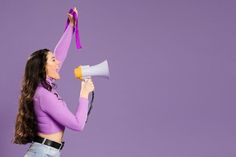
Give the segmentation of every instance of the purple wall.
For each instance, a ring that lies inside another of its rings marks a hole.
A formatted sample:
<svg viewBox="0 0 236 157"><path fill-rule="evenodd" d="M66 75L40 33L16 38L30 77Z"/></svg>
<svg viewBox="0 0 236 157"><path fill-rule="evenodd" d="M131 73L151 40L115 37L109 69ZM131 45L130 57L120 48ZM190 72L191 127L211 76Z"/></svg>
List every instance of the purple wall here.
<svg viewBox="0 0 236 157"><path fill-rule="evenodd" d="M57 83L60 94L67 103L71 110L75 111L80 89L80 81L75 79L73 75L73 69L77 66L83 64L93 65L99 63L105 59L109 60L111 75L110 80L94 78L96 88L94 109L85 130L79 133L67 129L65 135L66 144L61 156L102 157L135 157L231 157L236 156L236 121L235 107L236 101L236 55L235 51L236 31L236 2L231 0L139 0L133 1L129 0L117 1L103 0L95 1L81 0L79 4L81 41L83 49L76 53L74 38L71 46L69 55L61 72L62 79ZM0 0L0 19L1 23L0 36L1 57L0 68L1 73L0 82L1 95L0 116L1 131L0 140L0 146L1 157L14 157L23 156L29 145L23 146L11 144L17 108L17 99L20 89L20 83L27 57L34 51L43 48L53 49L60 37L65 27L66 13L71 6L78 5L77 1L20 1Z"/></svg>

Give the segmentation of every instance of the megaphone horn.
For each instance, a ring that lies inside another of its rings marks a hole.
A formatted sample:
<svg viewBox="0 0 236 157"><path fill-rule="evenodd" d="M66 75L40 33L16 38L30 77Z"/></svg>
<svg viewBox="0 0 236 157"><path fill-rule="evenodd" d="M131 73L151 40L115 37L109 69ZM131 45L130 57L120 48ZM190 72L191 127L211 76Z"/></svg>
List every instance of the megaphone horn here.
<svg viewBox="0 0 236 157"><path fill-rule="evenodd" d="M109 68L107 60L104 61L98 64L93 66L85 65L81 65L74 69L74 71L75 77L81 80L85 79L86 78L90 78L92 76L96 76L103 77L109 79L110 74L109 72Z"/></svg>

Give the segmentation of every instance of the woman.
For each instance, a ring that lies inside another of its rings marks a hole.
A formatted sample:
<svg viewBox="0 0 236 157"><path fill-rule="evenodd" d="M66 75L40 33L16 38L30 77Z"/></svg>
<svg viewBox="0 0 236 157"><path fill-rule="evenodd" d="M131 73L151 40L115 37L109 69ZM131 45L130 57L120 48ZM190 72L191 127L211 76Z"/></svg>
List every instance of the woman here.
<svg viewBox="0 0 236 157"><path fill-rule="evenodd" d="M25 155L25 157L42 157L46 156L55 157L60 157L60 151L64 146L63 137L65 126L76 131L82 131L84 127L87 118L88 106L88 94L94 90L93 82L89 79L81 82L81 88L79 101L77 110L75 114L72 114L67 107L66 103L61 98L58 94L55 89L54 81L60 79L59 71L66 57L71 41L75 24L75 20L71 14L67 14L70 22L58 43L53 53L47 49L41 49L31 54L26 64L24 78L22 83L21 94L19 100L19 108L16 120L14 141L13 142L17 144L23 144L32 143ZM73 10L73 14L79 15L75 7Z"/></svg>

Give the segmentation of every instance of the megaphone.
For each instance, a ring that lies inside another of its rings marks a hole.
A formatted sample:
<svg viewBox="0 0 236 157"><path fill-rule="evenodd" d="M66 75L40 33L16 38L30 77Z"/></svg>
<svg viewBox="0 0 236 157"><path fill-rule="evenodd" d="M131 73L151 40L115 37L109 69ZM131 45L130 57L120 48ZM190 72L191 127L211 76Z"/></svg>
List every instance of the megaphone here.
<svg viewBox="0 0 236 157"><path fill-rule="evenodd" d="M96 76L103 77L109 79L110 74L109 72L109 68L107 60L104 61L98 64L93 66L87 65L81 65L74 69L74 73L75 77L81 80L83 80L87 78L91 78L92 76Z"/></svg>

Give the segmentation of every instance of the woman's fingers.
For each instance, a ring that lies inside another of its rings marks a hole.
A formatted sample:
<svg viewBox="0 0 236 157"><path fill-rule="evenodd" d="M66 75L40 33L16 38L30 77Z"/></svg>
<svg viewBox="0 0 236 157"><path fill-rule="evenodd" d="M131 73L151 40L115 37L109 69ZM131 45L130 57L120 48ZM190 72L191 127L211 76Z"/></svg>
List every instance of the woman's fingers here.
<svg viewBox="0 0 236 157"><path fill-rule="evenodd" d="M76 7L73 8L74 12L76 12L77 16L78 15L78 11Z"/></svg>
<svg viewBox="0 0 236 157"><path fill-rule="evenodd" d="M83 97L88 98L88 96L90 93L90 92L94 91L94 85L92 80L90 79L86 79L82 81L81 84L81 89L80 96Z"/></svg>
<svg viewBox="0 0 236 157"><path fill-rule="evenodd" d="M67 13L68 17L70 21L73 21L73 15L69 13Z"/></svg>
<svg viewBox="0 0 236 157"><path fill-rule="evenodd" d="M75 21L73 15L69 13L67 13L70 23L74 26L75 25Z"/></svg>
<svg viewBox="0 0 236 157"><path fill-rule="evenodd" d="M88 89L88 92L94 91L94 85L92 79L86 79L84 82L84 87L87 91Z"/></svg>

